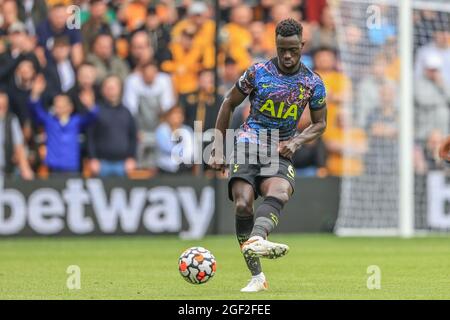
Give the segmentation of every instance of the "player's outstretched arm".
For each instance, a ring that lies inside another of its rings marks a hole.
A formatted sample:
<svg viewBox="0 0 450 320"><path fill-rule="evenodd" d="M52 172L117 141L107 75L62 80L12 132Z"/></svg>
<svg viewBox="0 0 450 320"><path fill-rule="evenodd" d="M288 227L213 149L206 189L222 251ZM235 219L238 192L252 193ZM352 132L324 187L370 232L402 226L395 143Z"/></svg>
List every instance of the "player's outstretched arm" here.
<svg viewBox="0 0 450 320"><path fill-rule="evenodd" d="M291 159L296 150L300 148L304 144L314 140L318 138L322 135L326 128L327 109L326 106L318 110L311 110L311 124L300 134L287 141L280 143L279 150L280 155L287 158Z"/></svg>
<svg viewBox="0 0 450 320"><path fill-rule="evenodd" d="M226 93L224 100L221 105L217 118L215 127L217 131L215 139L211 157L209 161L209 165L216 170L220 170L225 167L225 163L223 155L223 152L217 152L217 150L223 151L223 137L225 137L226 130L229 126L230 118L232 113L236 107L242 103L246 96L235 85ZM218 136L220 132L221 136Z"/></svg>

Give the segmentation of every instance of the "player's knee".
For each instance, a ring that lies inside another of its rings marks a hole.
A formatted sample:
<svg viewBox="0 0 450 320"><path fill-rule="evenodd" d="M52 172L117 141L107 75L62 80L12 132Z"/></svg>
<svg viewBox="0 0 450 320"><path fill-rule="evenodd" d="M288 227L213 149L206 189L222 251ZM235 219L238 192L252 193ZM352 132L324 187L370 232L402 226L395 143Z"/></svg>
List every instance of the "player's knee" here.
<svg viewBox="0 0 450 320"><path fill-rule="evenodd" d="M290 191L280 190L276 190L275 192L269 193L265 196L268 196L276 198L282 202L283 206L288 202L290 197L289 192Z"/></svg>
<svg viewBox="0 0 450 320"><path fill-rule="evenodd" d="M244 199L236 199L235 203L235 207L236 215L245 216L249 216L253 214L253 206L251 202Z"/></svg>

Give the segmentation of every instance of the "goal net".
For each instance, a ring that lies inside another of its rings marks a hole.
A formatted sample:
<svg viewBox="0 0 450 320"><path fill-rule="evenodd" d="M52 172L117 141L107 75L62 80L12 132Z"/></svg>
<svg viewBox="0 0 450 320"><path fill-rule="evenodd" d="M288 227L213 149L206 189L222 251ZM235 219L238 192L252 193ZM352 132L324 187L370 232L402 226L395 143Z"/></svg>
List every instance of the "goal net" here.
<svg viewBox="0 0 450 320"><path fill-rule="evenodd" d="M359 155L364 169L359 176L345 174L342 178L340 207L335 229L337 235L399 235L400 203L400 133L399 110L400 99L399 14L399 0L329 0L335 21L339 46L339 53L342 71L352 82L352 96L343 106L352 116L352 122L344 128L345 145L352 145L352 131L356 128L363 129L366 135L367 149ZM414 66L412 92L414 102L410 109L414 117L414 132L410 137L414 142L413 152L414 172L414 213L414 231L425 230L450 231L449 198L444 193L435 195L436 190L443 187L450 194L449 186L445 182L444 164L437 159L436 148L444 136L449 134L450 114L450 2L436 0L412 1L413 62ZM343 160L355 158L352 148L344 148Z"/></svg>

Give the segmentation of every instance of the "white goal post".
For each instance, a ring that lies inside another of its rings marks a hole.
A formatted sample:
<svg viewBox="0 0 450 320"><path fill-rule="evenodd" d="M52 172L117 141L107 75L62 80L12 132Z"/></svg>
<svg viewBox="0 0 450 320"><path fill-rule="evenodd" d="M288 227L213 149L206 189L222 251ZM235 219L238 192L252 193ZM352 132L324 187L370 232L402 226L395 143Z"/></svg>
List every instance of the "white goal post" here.
<svg viewBox="0 0 450 320"><path fill-rule="evenodd" d="M426 191L424 185L425 177L417 177L415 170L415 156L426 143L420 132L422 127L418 111L415 88L420 69L416 60L425 47L429 46L436 32L450 32L450 2L438 0L423 1L418 0L328 0L335 19L342 71L352 82L353 97L345 105L353 116L354 125L365 130L368 142L368 152L361 157L365 167L364 173L359 176L342 176L340 209L334 232L340 236L393 236L410 237L431 229L426 223ZM384 121L384 125L393 127L393 134L388 138L373 128ZM366 94L367 87L377 89L378 84L380 92L378 101L367 101L373 94ZM389 100L382 95L392 87L398 98ZM384 79L377 73L383 63L385 75ZM386 103L393 105L392 110L384 111ZM351 138L346 134L347 143L351 143ZM443 134L450 134L445 128Z"/></svg>
<svg viewBox="0 0 450 320"><path fill-rule="evenodd" d="M414 120L413 91L413 27L412 0L401 0L399 7L399 45L400 67L400 101L399 124L400 129L399 134L400 149L399 160L399 235L403 237L412 237L414 230L414 170L412 157L413 151L413 124Z"/></svg>

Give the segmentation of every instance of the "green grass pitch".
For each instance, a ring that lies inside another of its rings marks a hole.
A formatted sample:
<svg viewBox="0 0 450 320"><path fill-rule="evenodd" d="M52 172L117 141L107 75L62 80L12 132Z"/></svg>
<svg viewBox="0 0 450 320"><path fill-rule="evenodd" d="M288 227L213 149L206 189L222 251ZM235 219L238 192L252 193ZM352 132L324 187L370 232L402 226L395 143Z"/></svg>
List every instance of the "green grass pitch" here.
<svg viewBox="0 0 450 320"><path fill-rule="evenodd" d="M263 268L269 282L269 291L253 294L243 294L238 291L247 283L249 276L234 236L211 236L199 241L182 241L175 237L133 237L0 239L0 299L450 299L450 237L428 237L408 239L388 238L339 238L332 235L273 235L270 240L287 243L291 249L288 255L278 260L263 260ZM215 277L204 285L192 285L183 280L177 270L177 260L182 251L190 246L203 246L211 250L217 259L218 267ZM81 269L81 290L69 290L66 285L68 276L66 272L68 265L78 265ZM377 265L381 270L381 289L368 290L366 282L369 276L366 269L371 265Z"/></svg>

